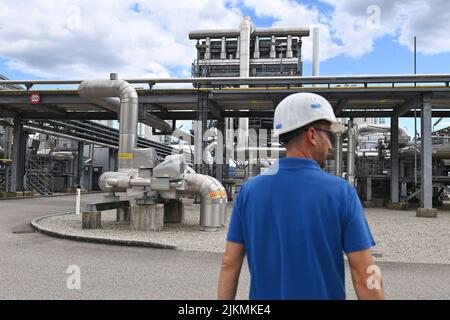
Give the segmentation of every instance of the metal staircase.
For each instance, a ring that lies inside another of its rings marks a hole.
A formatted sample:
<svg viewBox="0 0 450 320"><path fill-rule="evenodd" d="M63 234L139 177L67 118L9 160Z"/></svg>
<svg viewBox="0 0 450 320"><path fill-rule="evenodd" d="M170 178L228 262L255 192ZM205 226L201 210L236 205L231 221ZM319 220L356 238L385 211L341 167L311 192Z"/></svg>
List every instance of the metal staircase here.
<svg viewBox="0 0 450 320"><path fill-rule="evenodd" d="M35 191L42 195L49 195L53 193L53 176L47 166L44 159L39 158L34 156L30 156L27 160L26 165L26 171L24 184L27 191Z"/></svg>

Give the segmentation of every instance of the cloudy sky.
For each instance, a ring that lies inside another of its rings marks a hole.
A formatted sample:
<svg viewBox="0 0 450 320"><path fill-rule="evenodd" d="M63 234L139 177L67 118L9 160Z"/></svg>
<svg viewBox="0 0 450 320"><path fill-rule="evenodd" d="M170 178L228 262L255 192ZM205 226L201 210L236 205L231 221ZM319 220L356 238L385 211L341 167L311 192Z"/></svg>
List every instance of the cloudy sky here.
<svg viewBox="0 0 450 320"><path fill-rule="evenodd" d="M329 0L315 1L297 0L120 0L0 0L0 73L12 79L71 79L106 78L110 72L118 72L122 78L139 77L188 77L195 56L194 41L190 41L187 35L190 30L216 28L237 28L245 15L250 16L257 27L307 27L318 24L321 31L321 75L377 74L413 74L413 37L418 36L418 73L450 73L450 0ZM311 75L311 44L308 38L304 40L305 75Z"/></svg>

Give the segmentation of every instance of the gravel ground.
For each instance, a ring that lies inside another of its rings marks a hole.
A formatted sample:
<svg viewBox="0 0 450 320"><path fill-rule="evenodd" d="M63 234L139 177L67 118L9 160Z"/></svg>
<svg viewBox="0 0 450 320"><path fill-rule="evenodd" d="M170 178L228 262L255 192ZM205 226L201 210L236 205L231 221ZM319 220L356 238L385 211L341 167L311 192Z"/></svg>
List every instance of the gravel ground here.
<svg viewBox="0 0 450 320"><path fill-rule="evenodd" d="M199 214L193 205L186 205L185 220L185 224L171 223L165 223L163 231L159 232L133 231L130 230L129 222L116 222L116 214L115 210L106 211L102 212L102 229L94 230L85 230L81 228L81 216L73 214L54 216L40 220L36 223L41 227L61 234L111 239L142 241L147 241L172 246L176 246L178 250L213 252L223 252L225 247L226 235L227 228L222 228L214 232L206 232L200 231L199 219ZM230 203L227 212L231 212Z"/></svg>
<svg viewBox="0 0 450 320"><path fill-rule="evenodd" d="M383 208L367 208L365 212L377 245L374 249L375 256L377 261L385 261L415 263L433 263L450 264L450 211L439 211L438 219L416 218L414 209L410 211L390 210ZM79 236L140 241L149 241L167 245L176 246L178 250L214 252L220 253L224 251L227 229L223 228L216 232L201 232L199 225L199 215L195 207L186 206L186 224L165 224L163 232L150 232L130 231L129 224L122 222L116 222L115 211L107 211L102 213L102 229L96 230L82 230L81 225L81 217L74 214L50 217L39 221L38 225L42 227L59 233ZM228 205L228 217L231 211L231 204Z"/></svg>
<svg viewBox="0 0 450 320"><path fill-rule="evenodd" d="M375 253L379 253L383 256L376 259L382 261L409 262L410 263L435 263L450 264L450 211L438 211L438 219L428 218L417 218L415 210L406 211L396 210L390 210L382 208L366 208L366 215L377 245L374 249Z"/></svg>

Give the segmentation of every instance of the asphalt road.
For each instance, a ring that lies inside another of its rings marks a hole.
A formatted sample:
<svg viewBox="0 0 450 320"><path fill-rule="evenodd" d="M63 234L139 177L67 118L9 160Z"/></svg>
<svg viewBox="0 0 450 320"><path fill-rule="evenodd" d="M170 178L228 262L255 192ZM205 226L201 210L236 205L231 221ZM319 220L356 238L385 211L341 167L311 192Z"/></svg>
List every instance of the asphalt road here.
<svg viewBox="0 0 450 320"><path fill-rule="evenodd" d="M189 252L92 244L57 239L33 232L29 224L32 219L48 214L74 211L74 196L0 201L0 299L181 299L215 299L221 259L221 254L198 252ZM434 264L416 264L385 262L379 264L385 280L387 299L450 299L450 265ZM68 278L72 276L66 273L68 268L73 265L78 266L80 273L80 290L67 288ZM245 265L241 278L238 294L239 299L246 299L249 285L248 269ZM355 298L349 275L347 270L347 294L349 299ZM102 195L95 194L82 197L84 203L97 201Z"/></svg>

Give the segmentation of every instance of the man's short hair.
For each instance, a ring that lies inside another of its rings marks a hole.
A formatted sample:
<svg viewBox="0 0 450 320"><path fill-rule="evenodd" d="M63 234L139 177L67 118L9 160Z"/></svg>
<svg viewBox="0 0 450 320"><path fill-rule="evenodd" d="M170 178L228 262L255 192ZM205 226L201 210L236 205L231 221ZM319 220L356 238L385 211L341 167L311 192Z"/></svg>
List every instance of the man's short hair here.
<svg viewBox="0 0 450 320"><path fill-rule="evenodd" d="M287 132L279 136L279 139L280 143L286 146L290 141L299 136L304 132L308 130L310 127L314 127L316 125L327 125L331 124L328 121L324 120L319 120L314 122L313 122L297 129Z"/></svg>

